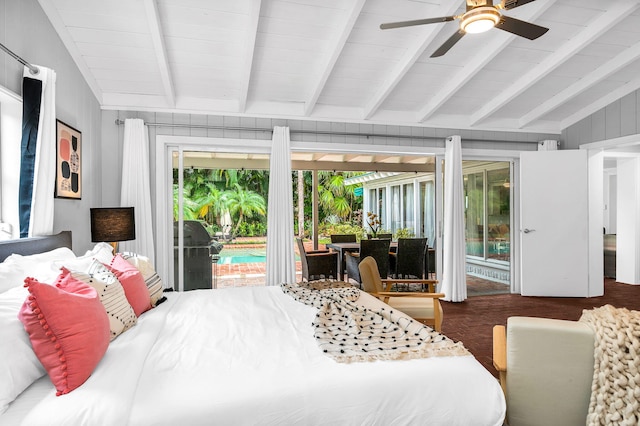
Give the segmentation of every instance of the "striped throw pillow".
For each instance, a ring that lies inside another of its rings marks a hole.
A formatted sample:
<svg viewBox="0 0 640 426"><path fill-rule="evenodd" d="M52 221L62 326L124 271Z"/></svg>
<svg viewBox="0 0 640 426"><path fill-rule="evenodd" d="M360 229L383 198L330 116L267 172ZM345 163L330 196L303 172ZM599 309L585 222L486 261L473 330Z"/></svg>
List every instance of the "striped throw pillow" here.
<svg viewBox="0 0 640 426"><path fill-rule="evenodd" d="M99 298L105 309L109 318L110 332L110 339L112 340L125 331L137 323L137 317L127 299L123 288L116 276L97 260L93 260L86 271L70 271L63 267L62 274L69 273L75 278L86 283L95 289L98 293Z"/></svg>
<svg viewBox="0 0 640 426"><path fill-rule="evenodd" d="M145 283L149 291L151 300L151 304L154 308L157 305L159 300L163 298L163 283L160 277L155 270L148 258L144 256L129 252L121 254L123 258L138 269L141 273L145 281Z"/></svg>

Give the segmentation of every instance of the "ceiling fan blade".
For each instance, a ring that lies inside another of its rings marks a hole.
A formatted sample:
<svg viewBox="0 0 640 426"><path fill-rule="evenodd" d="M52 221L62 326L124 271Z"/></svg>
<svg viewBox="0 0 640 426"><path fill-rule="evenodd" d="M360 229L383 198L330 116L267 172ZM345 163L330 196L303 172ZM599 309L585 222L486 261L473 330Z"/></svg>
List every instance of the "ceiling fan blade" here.
<svg viewBox="0 0 640 426"><path fill-rule="evenodd" d="M443 17L440 17L423 19L407 21L396 22L388 23L384 23L380 25L380 29L389 29L420 25L427 24L439 23L452 21L457 18L454 16L447 16Z"/></svg>
<svg viewBox="0 0 640 426"><path fill-rule="evenodd" d="M502 0L502 9L506 9L507 10L515 8L529 3L534 1L536 0Z"/></svg>
<svg viewBox="0 0 640 426"><path fill-rule="evenodd" d="M439 57L443 55L449 51L466 33L460 29L455 33L440 46L430 57Z"/></svg>
<svg viewBox="0 0 640 426"><path fill-rule="evenodd" d="M530 40L534 40L546 33L549 29L531 23L503 15L500 20L500 22L494 27L506 31L519 36L524 37Z"/></svg>

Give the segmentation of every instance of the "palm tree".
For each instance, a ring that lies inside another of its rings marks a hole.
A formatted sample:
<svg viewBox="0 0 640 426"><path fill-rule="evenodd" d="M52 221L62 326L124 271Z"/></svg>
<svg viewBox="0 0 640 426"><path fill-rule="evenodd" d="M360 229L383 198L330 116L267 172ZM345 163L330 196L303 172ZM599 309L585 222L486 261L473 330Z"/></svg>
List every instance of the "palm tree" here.
<svg viewBox="0 0 640 426"><path fill-rule="evenodd" d="M354 193L355 185L344 186L344 179L362 173L344 172L335 173L327 171L321 171L319 174L319 184L318 189L320 205L325 209L327 215L335 214L343 220L349 219L354 210L357 210L358 200Z"/></svg>
<svg viewBox="0 0 640 426"><path fill-rule="evenodd" d="M236 183L234 190L225 191L224 195L225 203L232 216L238 215L238 220L234 228L233 234L236 234L245 216L248 217L253 217L254 214L258 214L264 216L266 213L266 205L264 197L254 191L248 190Z"/></svg>

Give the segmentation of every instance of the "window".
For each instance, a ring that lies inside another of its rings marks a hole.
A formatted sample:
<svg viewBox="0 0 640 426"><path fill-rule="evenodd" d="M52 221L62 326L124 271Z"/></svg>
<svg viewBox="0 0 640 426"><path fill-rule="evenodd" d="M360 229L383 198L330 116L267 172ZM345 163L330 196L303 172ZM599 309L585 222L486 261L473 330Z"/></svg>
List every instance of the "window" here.
<svg viewBox="0 0 640 426"><path fill-rule="evenodd" d="M22 101L18 96L0 86L0 239L19 239L18 192L19 188L20 150L22 111Z"/></svg>
<svg viewBox="0 0 640 426"><path fill-rule="evenodd" d="M464 175L465 215L466 239L466 255L487 259L506 261L510 261L510 172L508 167L504 167L504 163L498 163L491 168L487 167L480 170L476 168Z"/></svg>
<svg viewBox="0 0 640 426"><path fill-rule="evenodd" d="M466 237L466 251L467 255L483 257L484 251L484 177L483 172L468 174L464 176L465 215Z"/></svg>
<svg viewBox="0 0 640 426"><path fill-rule="evenodd" d="M402 228L408 228L413 230L414 226L414 187L413 183L403 185L403 221Z"/></svg>
<svg viewBox="0 0 640 426"><path fill-rule="evenodd" d="M510 194L509 169L487 171L487 221L488 247L487 258L509 261L510 221Z"/></svg>

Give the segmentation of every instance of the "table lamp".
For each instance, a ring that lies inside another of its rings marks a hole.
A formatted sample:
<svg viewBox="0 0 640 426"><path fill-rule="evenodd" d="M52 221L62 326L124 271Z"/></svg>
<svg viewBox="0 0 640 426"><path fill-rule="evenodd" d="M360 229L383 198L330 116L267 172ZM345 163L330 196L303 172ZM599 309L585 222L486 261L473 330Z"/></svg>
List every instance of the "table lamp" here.
<svg viewBox="0 0 640 426"><path fill-rule="evenodd" d="M119 241L135 240L135 226L134 207L116 207L114 208L90 208L91 222L91 238L92 242L106 242L113 246L114 255L117 251Z"/></svg>

